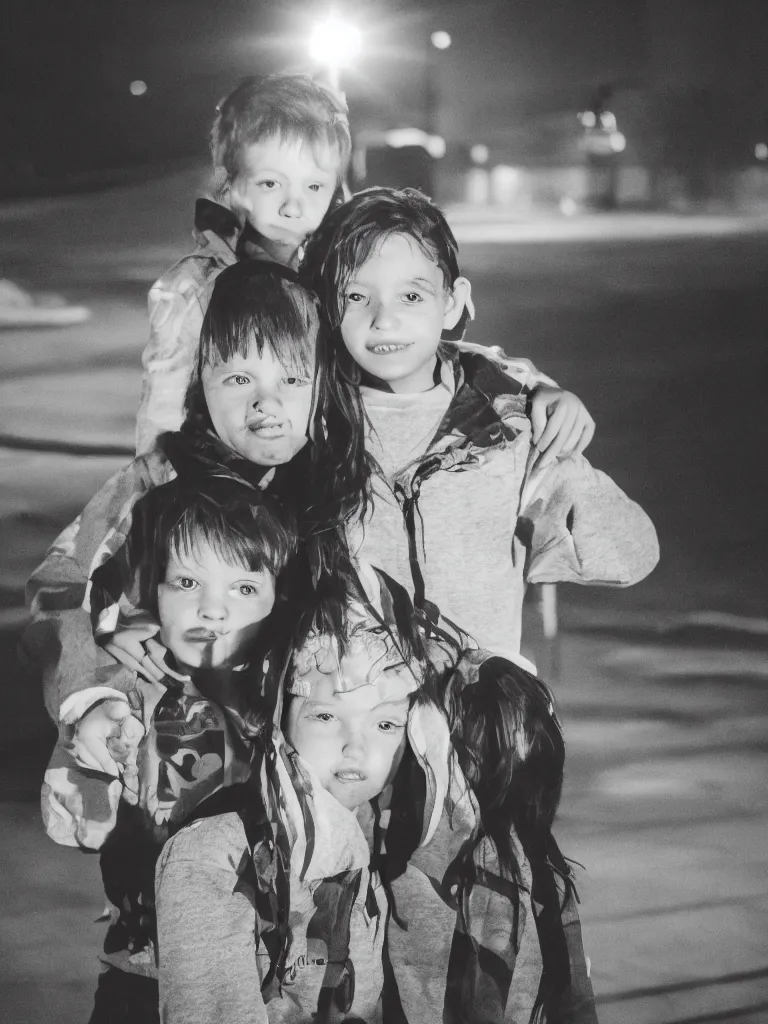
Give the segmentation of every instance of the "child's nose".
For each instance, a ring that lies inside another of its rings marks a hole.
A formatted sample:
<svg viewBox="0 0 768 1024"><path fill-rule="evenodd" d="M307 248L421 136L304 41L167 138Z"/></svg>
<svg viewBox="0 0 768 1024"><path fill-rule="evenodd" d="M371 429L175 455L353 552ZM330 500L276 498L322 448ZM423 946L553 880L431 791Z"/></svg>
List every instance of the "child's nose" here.
<svg viewBox="0 0 768 1024"><path fill-rule="evenodd" d="M296 193L291 191L287 193L281 206L280 211L281 215L288 218L300 218L303 212L303 205L301 197Z"/></svg>
<svg viewBox="0 0 768 1024"><path fill-rule="evenodd" d="M251 398L251 404L254 409L261 410L277 402L279 398L279 392L277 386L273 387L265 384L260 384L258 388L253 391Z"/></svg>
<svg viewBox="0 0 768 1024"><path fill-rule="evenodd" d="M205 591L201 596L200 603L198 609L199 617L209 621L222 621L227 617L228 611L225 599L221 594L211 591Z"/></svg>
<svg viewBox="0 0 768 1024"><path fill-rule="evenodd" d="M345 732L343 740L342 751L347 756L360 756L364 755L366 748L365 738L363 734L360 730L352 728L348 728Z"/></svg>
<svg viewBox="0 0 768 1024"><path fill-rule="evenodd" d="M374 329L381 330L390 330L397 325L397 316L395 308L388 303L382 302L378 302L374 305L372 323Z"/></svg>

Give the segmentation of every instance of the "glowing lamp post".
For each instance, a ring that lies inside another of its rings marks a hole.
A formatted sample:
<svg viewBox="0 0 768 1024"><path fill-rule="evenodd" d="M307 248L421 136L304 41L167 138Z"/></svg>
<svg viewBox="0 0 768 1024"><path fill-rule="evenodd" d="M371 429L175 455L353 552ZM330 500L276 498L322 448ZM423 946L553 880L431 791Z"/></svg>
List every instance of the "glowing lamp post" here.
<svg viewBox="0 0 768 1024"><path fill-rule="evenodd" d="M329 83L334 90L340 91L340 71L351 64L360 53L362 45L362 34L359 28L346 20L337 13L332 11L322 20L314 24L309 39L309 54L314 61L326 68Z"/></svg>

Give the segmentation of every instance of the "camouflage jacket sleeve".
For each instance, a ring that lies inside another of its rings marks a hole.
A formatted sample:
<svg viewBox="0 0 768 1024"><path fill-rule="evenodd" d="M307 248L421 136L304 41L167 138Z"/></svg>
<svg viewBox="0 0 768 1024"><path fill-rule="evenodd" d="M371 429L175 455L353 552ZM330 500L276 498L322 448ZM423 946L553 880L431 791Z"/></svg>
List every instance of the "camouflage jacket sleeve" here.
<svg viewBox="0 0 768 1024"><path fill-rule="evenodd" d="M157 281L150 290L148 297L150 337L142 356L143 370L142 389L136 427L136 449L138 455L151 450L159 434L167 430L177 430L182 422L184 400L197 350L204 311L206 285L193 266L188 273L169 274Z"/></svg>
<svg viewBox="0 0 768 1024"><path fill-rule="evenodd" d="M519 383L525 390L530 391L540 385L555 387L560 387L554 380L538 370L528 358L507 355L499 346L486 346L464 341L454 342L459 351L470 352L481 355L497 364L504 373Z"/></svg>
<svg viewBox="0 0 768 1024"><path fill-rule="evenodd" d="M92 499L78 518L59 535L41 565L36 569L27 585L27 596L32 618L23 638L24 652L28 660L42 674L46 707L55 721L70 719L73 706L78 702L79 714L97 698L126 694L132 686L134 676L95 643L90 608L90 577L94 570L122 546L129 528L135 503L146 491L170 478L174 471L159 452L137 459L113 476ZM78 696L87 690L90 695L84 706Z"/></svg>
<svg viewBox="0 0 768 1024"><path fill-rule="evenodd" d="M658 562L659 548L655 529L648 515L604 473L595 469L582 456L562 460L540 472L535 470L527 475L516 525L516 542L526 548L526 578L529 583L573 582L583 584L630 586L646 577Z"/></svg>

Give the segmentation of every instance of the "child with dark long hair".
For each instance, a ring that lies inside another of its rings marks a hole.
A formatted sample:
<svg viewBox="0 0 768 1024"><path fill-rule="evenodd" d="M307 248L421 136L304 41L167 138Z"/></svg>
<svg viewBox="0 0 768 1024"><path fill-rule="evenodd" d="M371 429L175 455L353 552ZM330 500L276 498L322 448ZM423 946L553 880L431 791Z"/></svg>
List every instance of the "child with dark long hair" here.
<svg viewBox="0 0 768 1024"><path fill-rule="evenodd" d="M596 1024L594 1001L582 940L571 868L559 850L551 831L563 783L564 742L550 692L543 682L510 661L478 650L465 650L448 658L447 668L426 674L426 699L444 709L449 726L454 794L444 804L442 821L428 834L429 784L415 758L405 759L394 785L391 823L386 835L385 876L392 902L387 948L390 968L384 1003L385 1020L391 1024L502 1024Z"/></svg>
<svg viewBox="0 0 768 1024"><path fill-rule="evenodd" d="M657 537L648 516L603 473L593 469L580 453L591 438L591 422L576 396L531 387L531 381L513 376L508 361L449 340L460 336L471 312L470 283L460 272L457 243L441 210L419 191L382 188L366 189L329 214L307 247L301 272L321 300L326 329L323 335L333 390L344 394L373 462L371 516L349 531L352 553L383 569L408 588L421 609L432 603L488 650L519 659L523 594L528 583L566 582L626 586L642 579L658 561ZM563 424L566 409L568 426L540 459L544 438Z"/></svg>

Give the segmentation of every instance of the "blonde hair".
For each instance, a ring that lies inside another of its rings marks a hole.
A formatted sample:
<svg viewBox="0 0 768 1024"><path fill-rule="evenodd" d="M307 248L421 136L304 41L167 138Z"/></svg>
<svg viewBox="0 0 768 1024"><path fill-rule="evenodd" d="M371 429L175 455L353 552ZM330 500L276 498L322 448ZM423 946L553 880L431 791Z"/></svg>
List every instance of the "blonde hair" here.
<svg viewBox="0 0 768 1024"><path fill-rule="evenodd" d="M284 139L306 141L314 150L331 149L339 154L339 181L344 177L351 153L351 142L347 106L341 96L304 74L279 73L246 78L230 93L219 102L211 133L211 150L214 167L223 169L230 182L239 172L241 155L244 148L264 139L278 136Z"/></svg>

